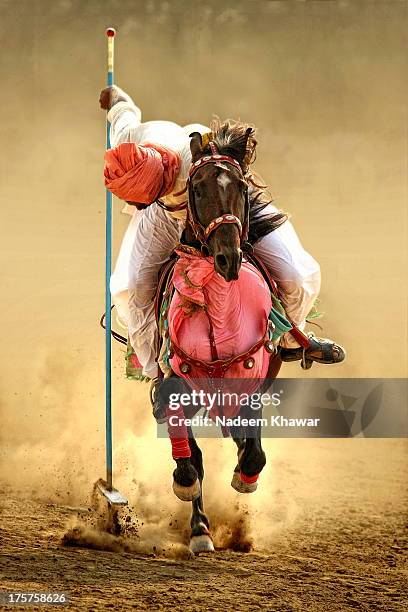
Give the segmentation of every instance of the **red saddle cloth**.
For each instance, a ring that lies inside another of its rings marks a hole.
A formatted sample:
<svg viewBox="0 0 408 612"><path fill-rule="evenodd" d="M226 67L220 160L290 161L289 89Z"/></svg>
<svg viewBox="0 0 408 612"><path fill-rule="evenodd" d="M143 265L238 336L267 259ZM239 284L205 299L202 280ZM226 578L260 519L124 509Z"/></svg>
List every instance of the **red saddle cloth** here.
<svg viewBox="0 0 408 612"><path fill-rule="evenodd" d="M206 257L178 252L180 258L175 265L173 279L175 290L169 310L169 330L171 343L182 349L194 362L189 361L189 372L184 372L181 367L186 360L176 350L170 360L173 371L178 375L187 380L192 389L213 393L221 383L224 391L228 386L228 381L236 380L231 388L239 389L241 394L251 394L259 387L260 379L265 378L268 371L270 356L264 345L269 314L272 306L269 287L260 272L251 263L243 262L238 280L228 282L215 271L212 257ZM214 362L210 339L210 324L219 360L226 360L246 353L259 342L259 348L249 356L253 361L252 368L244 367L247 360L233 361L222 376L222 380L210 380L208 374L208 370L193 360L198 360L207 363ZM211 411L211 417L217 414L229 417L236 416L242 404L231 402L230 405L214 406Z"/></svg>

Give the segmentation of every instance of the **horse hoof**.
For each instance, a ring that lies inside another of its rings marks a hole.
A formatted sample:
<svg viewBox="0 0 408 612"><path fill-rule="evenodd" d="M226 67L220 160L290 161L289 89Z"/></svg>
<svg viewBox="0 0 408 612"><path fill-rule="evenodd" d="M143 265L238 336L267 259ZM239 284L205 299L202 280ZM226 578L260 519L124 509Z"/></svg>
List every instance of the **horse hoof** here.
<svg viewBox="0 0 408 612"><path fill-rule="evenodd" d="M212 539L210 535L206 534L191 536L190 540L190 544L189 546L190 550L193 554L214 552L214 547Z"/></svg>
<svg viewBox="0 0 408 612"><path fill-rule="evenodd" d="M257 487L257 481L249 483L242 480L240 472L234 472L233 477L231 483L232 488L241 493L252 493L256 491Z"/></svg>
<svg viewBox="0 0 408 612"><path fill-rule="evenodd" d="M199 480L198 479L190 486L183 486L178 483L173 479L173 490L175 494L180 500L185 501L192 501L198 498L201 492Z"/></svg>

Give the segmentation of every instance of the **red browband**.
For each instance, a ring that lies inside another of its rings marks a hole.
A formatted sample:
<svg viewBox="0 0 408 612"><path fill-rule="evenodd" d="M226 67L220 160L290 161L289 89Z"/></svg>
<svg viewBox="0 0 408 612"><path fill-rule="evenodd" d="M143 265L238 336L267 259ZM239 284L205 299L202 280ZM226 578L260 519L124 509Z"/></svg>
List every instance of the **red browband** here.
<svg viewBox="0 0 408 612"><path fill-rule="evenodd" d="M201 158L192 164L189 171L189 178L195 173L197 169L209 163L220 162L226 162L231 164L239 170L241 175L243 175L242 169L238 161L231 157L219 154L215 154L211 155L208 155Z"/></svg>

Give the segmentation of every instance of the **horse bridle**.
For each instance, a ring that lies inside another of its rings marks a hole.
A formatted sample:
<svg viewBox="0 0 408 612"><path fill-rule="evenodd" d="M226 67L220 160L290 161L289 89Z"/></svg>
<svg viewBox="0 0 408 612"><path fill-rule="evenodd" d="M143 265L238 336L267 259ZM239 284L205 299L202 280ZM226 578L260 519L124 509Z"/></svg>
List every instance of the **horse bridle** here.
<svg viewBox="0 0 408 612"><path fill-rule="evenodd" d="M188 215L187 220L196 238L200 243L202 248L209 252L208 241L211 234L219 227L224 224L234 224L238 229L241 246L247 241L249 226L249 206L248 185L241 167L238 161L230 156L220 154L214 142L210 141L209 145L211 149L211 155L205 155L191 165L187 182L188 196L187 209ZM199 222L195 205L194 194L192 182L192 178L197 171L208 164L213 164L225 171L226 169L223 164L229 164L239 171L239 178L246 184L244 222L243 224L238 217L230 213L224 214L212 220L206 227Z"/></svg>

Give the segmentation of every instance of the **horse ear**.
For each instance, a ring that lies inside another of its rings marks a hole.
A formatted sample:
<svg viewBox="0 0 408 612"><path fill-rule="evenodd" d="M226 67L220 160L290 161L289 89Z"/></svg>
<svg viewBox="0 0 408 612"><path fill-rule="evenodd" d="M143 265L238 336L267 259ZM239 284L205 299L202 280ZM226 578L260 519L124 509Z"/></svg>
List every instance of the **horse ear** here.
<svg viewBox="0 0 408 612"><path fill-rule="evenodd" d="M254 152L256 145L256 141L254 138L255 129L251 127L248 127L245 132L243 139L242 152L242 158L240 161L244 166L248 166L251 162ZM248 143L251 136L251 143L249 146Z"/></svg>
<svg viewBox="0 0 408 612"><path fill-rule="evenodd" d="M244 138L245 148L245 153L248 149L248 141L251 135L252 136L254 134L254 130L252 127L248 127L245 132Z"/></svg>
<svg viewBox="0 0 408 612"><path fill-rule="evenodd" d="M191 141L190 139L190 148L192 156L192 161L194 162L198 160L202 155L202 141L201 134L198 132L194 132L190 134Z"/></svg>

